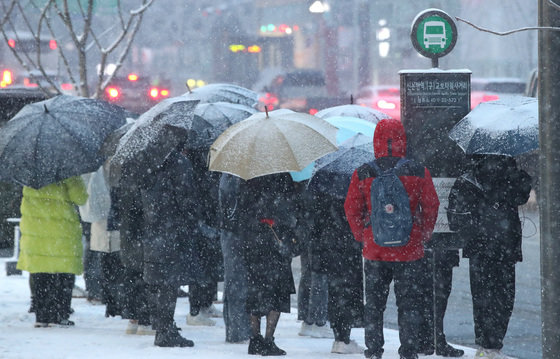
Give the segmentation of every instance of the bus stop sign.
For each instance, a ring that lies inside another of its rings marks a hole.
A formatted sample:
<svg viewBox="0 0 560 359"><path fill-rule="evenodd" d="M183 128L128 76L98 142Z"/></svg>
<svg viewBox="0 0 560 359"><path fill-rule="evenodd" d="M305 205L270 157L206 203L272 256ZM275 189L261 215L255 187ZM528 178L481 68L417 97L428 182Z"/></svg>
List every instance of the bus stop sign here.
<svg viewBox="0 0 560 359"><path fill-rule="evenodd" d="M413 46L420 54L433 60L446 55L454 48L457 40L457 29L454 21L448 14L441 10L437 9L428 9L419 13L413 21L411 31L411 38Z"/></svg>

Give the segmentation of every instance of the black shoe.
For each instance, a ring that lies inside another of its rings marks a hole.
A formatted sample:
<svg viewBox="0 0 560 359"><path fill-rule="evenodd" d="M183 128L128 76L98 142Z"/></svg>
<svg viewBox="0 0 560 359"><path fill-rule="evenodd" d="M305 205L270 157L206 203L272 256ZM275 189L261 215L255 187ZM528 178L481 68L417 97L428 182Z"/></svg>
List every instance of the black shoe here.
<svg viewBox="0 0 560 359"><path fill-rule="evenodd" d="M178 329L174 327L166 330L157 330L155 338L154 345L161 347L194 347L194 342L183 337L179 333Z"/></svg>
<svg viewBox="0 0 560 359"><path fill-rule="evenodd" d="M264 345L264 338L259 333L258 335L251 337L249 343L248 350L248 354L253 355L261 355L263 351Z"/></svg>
<svg viewBox="0 0 560 359"><path fill-rule="evenodd" d="M61 320L57 320L56 322L50 323L49 322L49 326L67 328L65 327L70 327L75 325L76 324L72 321L67 319L63 319Z"/></svg>
<svg viewBox="0 0 560 359"><path fill-rule="evenodd" d="M383 350L375 352L369 349L366 349L364 352L365 357L368 359L382 359Z"/></svg>
<svg viewBox="0 0 560 359"><path fill-rule="evenodd" d="M263 350L261 354L263 356L279 356L286 355L286 351L283 350L276 346L275 342L274 341L274 337L270 337L272 338L264 338L263 344Z"/></svg>
<svg viewBox="0 0 560 359"><path fill-rule="evenodd" d="M460 349L457 349L448 344L444 344L446 345L439 348L436 348L436 355L446 357L461 357L464 355L464 351Z"/></svg>

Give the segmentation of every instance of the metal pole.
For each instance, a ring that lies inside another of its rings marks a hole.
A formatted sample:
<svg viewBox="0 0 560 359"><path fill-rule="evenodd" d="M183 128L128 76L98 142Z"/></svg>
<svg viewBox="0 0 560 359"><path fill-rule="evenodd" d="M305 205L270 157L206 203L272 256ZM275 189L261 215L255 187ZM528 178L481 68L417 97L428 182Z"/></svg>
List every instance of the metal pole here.
<svg viewBox="0 0 560 359"><path fill-rule="evenodd" d="M539 129L540 151L539 165L540 181L539 205L541 241L541 287L542 349L543 359L558 358L560 351L560 275L558 265L560 254L560 230L558 214L560 210L560 148L560 88L558 84L560 80L560 33L556 31L540 31L538 38L538 50L539 54L538 67L539 83L538 87L539 101ZM560 26L560 12L547 4L549 0L539 0L539 26Z"/></svg>

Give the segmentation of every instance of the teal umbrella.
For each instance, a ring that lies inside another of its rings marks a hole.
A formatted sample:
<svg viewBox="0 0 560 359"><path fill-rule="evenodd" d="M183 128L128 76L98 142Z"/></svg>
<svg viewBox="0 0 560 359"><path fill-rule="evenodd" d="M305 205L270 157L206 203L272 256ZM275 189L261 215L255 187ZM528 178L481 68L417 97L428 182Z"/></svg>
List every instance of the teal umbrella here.
<svg viewBox="0 0 560 359"><path fill-rule="evenodd" d="M371 139L372 140L376 125L372 122L360 118L345 116L335 116L323 119L338 128L336 139L338 146L356 134L360 134ZM302 170L297 172L289 172L295 182L301 182L310 179L312 175L315 165L314 161Z"/></svg>

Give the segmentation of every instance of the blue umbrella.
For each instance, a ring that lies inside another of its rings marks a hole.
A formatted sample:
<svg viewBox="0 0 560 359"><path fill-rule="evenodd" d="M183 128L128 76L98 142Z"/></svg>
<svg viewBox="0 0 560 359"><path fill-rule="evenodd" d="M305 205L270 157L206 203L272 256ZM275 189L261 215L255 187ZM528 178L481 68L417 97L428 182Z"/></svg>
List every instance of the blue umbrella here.
<svg viewBox="0 0 560 359"><path fill-rule="evenodd" d="M376 125L372 122L360 118L345 116L334 116L323 119L338 128L336 140L337 140L337 145L339 145L358 133L370 138L370 143L372 140ZM315 164L314 161L302 170L297 172L289 172L295 182L299 182L307 180L311 178Z"/></svg>
<svg viewBox="0 0 560 359"><path fill-rule="evenodd" d="M363 164L374 160L374 151L371 138L360 134L356 134L340 145L338 150L317 160L315 166L313 173L308 185L308 189L315 193L326 193L336 198L345 198L354 170Z"/></svg>

